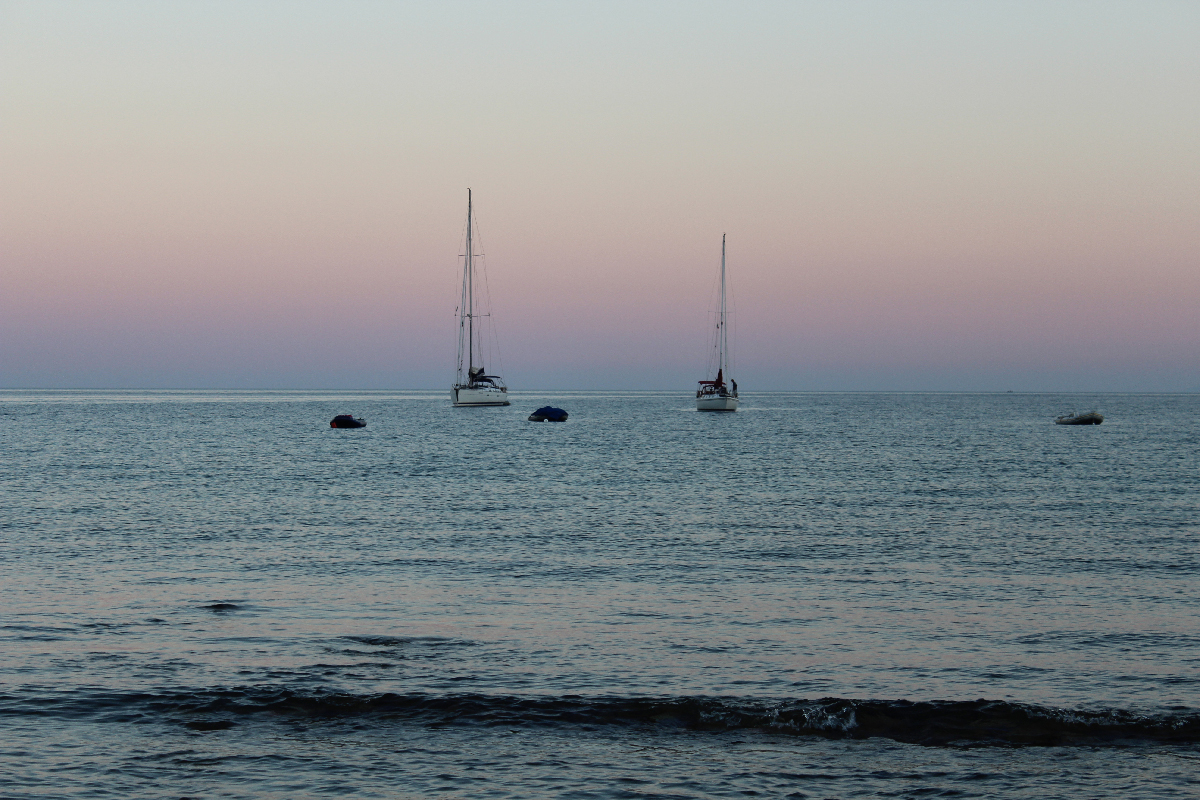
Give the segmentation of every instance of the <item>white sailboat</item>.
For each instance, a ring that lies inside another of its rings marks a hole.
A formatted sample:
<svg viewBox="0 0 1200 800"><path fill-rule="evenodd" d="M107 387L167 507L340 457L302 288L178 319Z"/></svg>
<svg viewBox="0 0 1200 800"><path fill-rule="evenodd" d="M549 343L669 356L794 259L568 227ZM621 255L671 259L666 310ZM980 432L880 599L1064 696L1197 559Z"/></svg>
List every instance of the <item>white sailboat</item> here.
<svg viewBox="0 0 1200 800"><path fill-rule="evenodd" d="M729 357L726 302L726 268L725 237L723 233L719 296L719 306L714 334L713 352L716 369L715 379L709 380L701 380L696 395L697 411L736 411L738 406L738 393L737 382L730 377L728 361Z"/></svg>
<svg viewBox="0 0 1200 800"><path fill-rule="evenodd" d="M452 389L452 402L455 407L484 406L508 406L507 388L500 376L487 374L483 364L483 334L490 314L485 305L482 313L476 313L476 273L473 240L473 214L470 188L468 190L468 212L462 293L459 309L458 360L456 381Z"/></svg>

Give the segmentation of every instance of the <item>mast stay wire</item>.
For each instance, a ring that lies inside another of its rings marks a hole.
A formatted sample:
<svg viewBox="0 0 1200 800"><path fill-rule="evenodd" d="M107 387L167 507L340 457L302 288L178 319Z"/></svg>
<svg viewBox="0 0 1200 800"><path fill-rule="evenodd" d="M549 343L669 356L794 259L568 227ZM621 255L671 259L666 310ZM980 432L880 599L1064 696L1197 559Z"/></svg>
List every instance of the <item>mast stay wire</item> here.
<svg viewBox="0 0 1200 800"><path fill-rule="evenodd" d="M710 282L710 291L705 311L706 324L704 341L705 353L705 378L714 377L718 368L720 340L721 332L719 327L720 315L719 303L720 281L719 268Z"/></svg>
<svg viewBox="0 0 1200 800"><path fill-rule="evenodd" d="M728 273L726 269L725 286L725 298L727 302L732 302L733 312L726 309L725 316L726 337L725 342L725 362L730 370L730 376L735 372L733 367L738 362L733 359L733 349L738 343L738 297L733 292L733 283L728 277Z"/></svg>
<svg viewBox="0 0 1200 800"><path fill-rule="evenodd" d="M469 266L464 263L464 270L462 274L452 273L456 275L455 286L459 294L459 301L454 311L454 315L458 323L458 330L455 338L457 342L456 362L457 366L456 383L462 383L462 346L464 333L463 328L463 320L459 315L464 306L465 296L465 271ZM463 220L460 236L460 247L464 252L459 254L458 258L466 258L466 237L469 220Z"/></svg>
<svg viewBox="0 0 1200 800"><path fill-rule="evenodd" d="M482 276L483 276L486 302L486 314L487 320L486 333L490 333L487 344L489 350L488 357L490 361L493 354L499 369L493 373L503 377L505 373L502 357L500 350L498 333L492 312L492 303L486 265L486 251L477 217L474 224L475 236L479 244L479 257Z"/></svg>

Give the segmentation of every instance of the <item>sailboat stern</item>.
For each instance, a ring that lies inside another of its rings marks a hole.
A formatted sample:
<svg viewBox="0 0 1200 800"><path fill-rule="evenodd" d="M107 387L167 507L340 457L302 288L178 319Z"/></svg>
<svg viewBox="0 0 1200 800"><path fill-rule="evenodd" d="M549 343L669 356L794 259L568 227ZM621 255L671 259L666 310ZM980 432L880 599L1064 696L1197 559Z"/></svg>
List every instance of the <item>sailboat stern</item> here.
<svg viewBox="0 0 1200 800"><path fill-rule="evenodd" d="M738 397L734 395L721 395L713 394L709 395L701 394L696 401L696 406L698 411L736 411L739 403Z"/></svg>
<svg viewBox="0 0 1200 800"><path fill-rule="evenodd" d="M454 386L452 390L452 402L455 407L508 406L510 402L507 397L506 388L491 386Z"/></svg>

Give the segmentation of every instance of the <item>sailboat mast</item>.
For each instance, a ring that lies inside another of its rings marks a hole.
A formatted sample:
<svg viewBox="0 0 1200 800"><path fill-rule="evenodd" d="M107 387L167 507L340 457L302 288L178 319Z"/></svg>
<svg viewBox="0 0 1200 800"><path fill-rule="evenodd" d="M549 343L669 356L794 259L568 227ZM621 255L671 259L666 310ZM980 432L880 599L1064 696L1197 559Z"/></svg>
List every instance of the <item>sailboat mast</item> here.
<svg viewBox="0 0 1200 800"><path fill-rule="evenodd" d="M468 323L468 383L473 370L474 341L473 328L473 281L474 271L473 256L472 217L473 219L471 189L468 189L468 210L466 256L466 263L468 287L468 301L467 305Z"/></svg>

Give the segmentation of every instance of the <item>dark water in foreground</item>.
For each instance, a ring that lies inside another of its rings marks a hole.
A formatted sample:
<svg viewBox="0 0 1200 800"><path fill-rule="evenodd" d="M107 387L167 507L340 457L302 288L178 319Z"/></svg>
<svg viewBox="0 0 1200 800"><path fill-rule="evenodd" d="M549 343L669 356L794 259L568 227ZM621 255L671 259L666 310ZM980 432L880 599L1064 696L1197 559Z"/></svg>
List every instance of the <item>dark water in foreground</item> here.
<svg viewBox="0 0 1200 800"><path fill-rule="evenodd" d="M445 393L0 392L0 797L460 797L464 798L839 797L1196 797L1200 782L1200 396L747 394L737 415L696 414L686 394L517 394L510 409L451 409ZM1073 408L1106 413L1102 427L1055 427L1050 418ZM567 424L525 422L529 410L550 402L572 412ZM364 430L330 430L327 420L347 411L369 420Z"/></svg>

